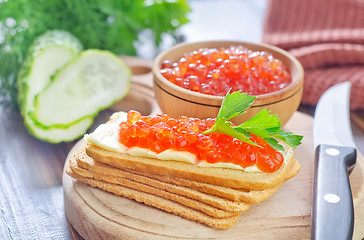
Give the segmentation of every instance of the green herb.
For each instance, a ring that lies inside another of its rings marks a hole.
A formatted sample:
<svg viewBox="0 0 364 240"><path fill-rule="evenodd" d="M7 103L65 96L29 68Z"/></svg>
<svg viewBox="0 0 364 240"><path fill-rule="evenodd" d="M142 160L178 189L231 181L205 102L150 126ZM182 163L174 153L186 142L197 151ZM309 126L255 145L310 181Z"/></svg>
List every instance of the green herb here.
<svg viewBox="0 0 364 240"><path fill-rule="evenodd" d="M96 48L110 51L119 55L137 55L135 44L139 42L140 33L144 31L151 31L154 36L154 45L158 47L164 34L170 35L176 39L176 30L182 25L188 22L186 15L190 10L187 0L60 0L45 1L41 0L14 0L0 1L0 103L11 103L14 107L17 97L16 79L20 67L30 46L37 37L49 30L63 30L73 33L82 43L85 49Z"/></svg>
<svg viewBox="0 0 364 240"><path fill-rule="evenodd" d="M286 132L282 130L280 121L277 115L271 115L268 110L264 109L259 112L253 117L245 122L237 126L232 126L232 123L228 121L232 118L242 114L247 110L257 97L248 95L239 91L231 93L229 93L225 96L213 127L203 133L206 134L215 133L222 133L236 138L242 141L254 145L258 145L250 140L251 136L250 134L253 134L262 138L271 146L276 149L283 151L283 146L275 139L279 139L294 147L298 146L303 136L297 135L290 132Z"/></svg>

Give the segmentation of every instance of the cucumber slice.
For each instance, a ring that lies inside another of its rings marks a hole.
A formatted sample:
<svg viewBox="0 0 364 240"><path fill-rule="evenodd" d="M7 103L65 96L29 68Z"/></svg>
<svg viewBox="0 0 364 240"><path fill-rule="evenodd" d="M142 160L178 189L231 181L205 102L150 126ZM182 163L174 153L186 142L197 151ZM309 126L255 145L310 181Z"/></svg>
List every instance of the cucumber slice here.
<svg viewBox="0 0 364 240"><path fill-rule="evenodd" d="M90 117L83 119L78 122L68 126L45 128L36 125L31 119L32 118L27 117L24 121L25 121L25 125L29 132L34 136L41 140L47 141L52 143L67 142L72 141L84 135L89 127L92 125L94 119Z"/></svg>
<svg viewBox="0 0 364 240"><path fill-rule="evenodd" d="M21 113L24 119L24 123L29 133L38 138L47 141L55 143L65 141L71 141L84 134L89 127L93 123L93 118L85 118L71 126L66 126L62 127L45 129L38 125L29 117L29 113L34 110L34 102L35 96L41 92L51 82L51 77L55 72L77 56L82 50L82 44L78 39L68 32L57 30L53 30L45 33L37 38L29 49L26 57L19 72L17 80L18 88L18 100Z"/></svg>
<svg viewBox="0 0 364 240"><path fill-rule="evenodd" d="M57 30L49 31L37 38L29 49L26 57L19 72L17 81L18 85L18 99L21 112L24 116L34 109L33 106L35 96L41 92L50 82L50 78L55 72L77 56L82 50L82 45L79 40L68 32Z"/></svg>
<svg viewBox="0 0 364 240"><path fill-rule="evenodd" d="M68 125L77 122L82 118L95 116L98 112L108 107L125 96L129 90L130 84L131 72L120 58L107 51L95 50L86 50L80 54L77 58L68 63L52 77L52 82L41 92L36 97L34 106L34 110L31 114L32 119L45 127L51 127Z"/></svg>

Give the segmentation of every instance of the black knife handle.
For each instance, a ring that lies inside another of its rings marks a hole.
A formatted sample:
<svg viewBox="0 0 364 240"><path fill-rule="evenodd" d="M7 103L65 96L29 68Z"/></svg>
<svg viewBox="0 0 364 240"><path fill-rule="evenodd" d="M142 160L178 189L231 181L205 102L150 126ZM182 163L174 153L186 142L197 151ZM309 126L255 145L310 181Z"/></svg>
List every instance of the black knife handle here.
<svg viewBox="0 0 364 240"><path fill-rule="evenodd" d="M311 239L321 240L326 239L334 240L335 239L352 239L354 223L354 211L348 169L354 166L356 159L356 149L351 147L344 147L321 144L316 149L314 175L312 212L311 219Z"/></svg>

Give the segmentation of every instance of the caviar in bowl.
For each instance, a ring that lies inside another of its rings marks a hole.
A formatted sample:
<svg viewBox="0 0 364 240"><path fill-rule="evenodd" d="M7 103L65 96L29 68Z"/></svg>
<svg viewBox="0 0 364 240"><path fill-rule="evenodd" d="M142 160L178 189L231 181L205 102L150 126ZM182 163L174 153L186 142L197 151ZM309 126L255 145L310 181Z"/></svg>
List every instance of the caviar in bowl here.
<svg viewBox="0 0 364 240"><path fill-rule="evenodd" d="M170 116L175 117L185 116L203 118L216 117L224 97L227 91L241 91L257 97L246 113L231 120L236 124L239 124L253 116L262 109L266 108L273 114L277 114L284 125L297 109L301 100L303 88L303 68L296 58L285 51L276 47L264 44L257 44L233 41L206 41L193 43L182 43L163 52L155 59L153 66L153 85L156 99L162 111ZM237 63L231 65L229 62Z"/></svg>

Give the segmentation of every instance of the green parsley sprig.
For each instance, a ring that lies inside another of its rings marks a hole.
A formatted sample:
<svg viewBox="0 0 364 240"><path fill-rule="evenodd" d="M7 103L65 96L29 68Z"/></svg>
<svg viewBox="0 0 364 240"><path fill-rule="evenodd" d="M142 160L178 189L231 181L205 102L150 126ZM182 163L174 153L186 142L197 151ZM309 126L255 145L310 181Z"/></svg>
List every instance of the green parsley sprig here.
<svg viewBox="0 0 364 240"><path fill-rule="evenodd" d="M292 134L294 133L283 131L281 128L281 123L277 115L270 115L270 111L264 109L259 112L252 118L237 126L232 126L232 122L228 121L232 118L245 113L246 111L254 101L256 97L248 95L239 91L228 93L225 97L223 101L215 123L211 128L202 134L218 133L222 133L236 138L242 141L253 145L257 145L256 143L250 140L252 134L253 134L262 138L272 147L277 150L283 151L284 149L277 139L281 140L294 148L300 144L303 136Z"/></svg>

